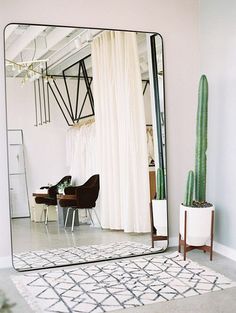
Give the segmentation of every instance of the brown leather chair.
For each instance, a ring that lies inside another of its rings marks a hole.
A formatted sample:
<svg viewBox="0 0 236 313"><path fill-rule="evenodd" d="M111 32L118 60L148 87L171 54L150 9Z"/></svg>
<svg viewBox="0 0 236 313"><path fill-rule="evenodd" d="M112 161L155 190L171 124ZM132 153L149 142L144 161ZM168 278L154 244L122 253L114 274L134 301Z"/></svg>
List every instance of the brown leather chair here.
<svg viewBox="0 0 236 313"><path fill-rule="evenodd" d="M65 195L75 195L74 199L67 199L62 197L59 201L60 206L63 207L67 208L67 211L65 223L65 228L67 225L68 216L71 209L73 212L71 230L72 232L74 228L75 214L75 212L80 209L86 209L88 213L92 223L94 224L90 210L94 209L96 205L96 201L98 197L99 193L99 175L97 174L89 178L83 185L79 186L73 186L67 187L64 191ZM101 226L100 221L95 210L94 211L94 212L98 221ZM79 211L78 213L78 220L79 218Z"/></svg>
<svg viewBox="0 0 236 313"><path fill-rule="evenodd" d="M46 195L44 196L39 196L35 197L35 202L38 204L43 204L45 205L44 209L45 221L45 225L47 225L48 221L48 209L50 205L55 206L57 205L57 201L58 187L62 184L66 183L69 185L71 182L71 176L68 175L68 176L63 177L58 183L52 186L44 186L39 189L48 189L48 191Z"/></svg>

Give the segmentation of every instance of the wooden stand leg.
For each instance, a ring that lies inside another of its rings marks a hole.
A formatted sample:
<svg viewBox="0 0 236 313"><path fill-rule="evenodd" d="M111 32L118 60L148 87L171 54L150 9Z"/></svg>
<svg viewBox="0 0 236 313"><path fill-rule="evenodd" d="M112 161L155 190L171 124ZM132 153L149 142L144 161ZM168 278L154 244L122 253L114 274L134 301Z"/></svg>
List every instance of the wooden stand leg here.
<svg viewBox="0 0 236 313"><path fill-rule="evenodd" d="M187 211L185 211L184 214L184 230L183 239L181 239L181 236L179 232L179 242L178 251L181 252L181 248L183 245L184 249L183 253L184 259L185 261L187 252L195 249L202 250L204 253L209 252L210 254L210 261L212 261L213 257L213 245L214 227L214 211L211 212L211 226L210 241L210 245L194 246L188 245L187 242Z"/></svg>
<svg viewBox="0 0 236 313"><path fill-rule="evenodd" d="M187 231L187 211L185 211L184 227L184 260L186 260L186 251L187 253L186 249L187 251L186 247L186 243Z"/></svg>
<svg viewBox="0 0 236 313"><path fill-rule="evenodd" d="M152 248L154 248L154 232L153 217L153 212L152 201L151 199L150 206L150 215L151 229L151 236L152 244Z"/></svg>
<svg viewBox="0 0 236 313"><path fill-rule="evenodd" d="M152 236L152 248L154 248L154 244L153 235Z"/></svg>
<svg viewBox="0 0 236 313"><path fill-rule="evenodd" d="M213 241L214 225L214 211L212 211L211 220L211 238L210 253L210 261L212 261L213 255Z"/></svg>
<svg viewBox="0 0 236 313"><path fill-rule="evenodd" d="M181 235L179 232L179 239L178 252L181 253Z"/></svg>

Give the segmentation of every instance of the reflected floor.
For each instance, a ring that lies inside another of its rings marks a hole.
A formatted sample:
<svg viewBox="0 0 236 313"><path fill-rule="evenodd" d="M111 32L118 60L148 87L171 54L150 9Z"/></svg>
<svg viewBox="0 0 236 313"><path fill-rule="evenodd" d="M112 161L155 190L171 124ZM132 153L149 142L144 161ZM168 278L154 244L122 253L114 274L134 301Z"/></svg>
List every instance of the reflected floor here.
<svg viewBox="0 0 236 313"><path fill-rule="evenodd" d="M44 268L76 264L83 263L94 262L112 259L123 258L140 255L160 252L163 250L160 248L152 248L147 245L139 243L126 241L119 242L115 242L107 244L92 245L71 247L64 248L37 250L35 251L18 253L13 255L14 268L21 270L39 268Z"/></svg>
<svg viewBox="0 0 236 313"><path fill-rule="evenodd" d="M74 228L74 232L72 232L70 227L66 228L58 226L57 222L49 222L47 226L43 223L39 223L31 222L28 217L23 219L14 219L12 224L13 240L14 262L15 268L23 270L24 269L57 266L95 261L108 259L125 257L160 252L163 247L163 243L153 249L151 247L151 237L150 233L146 234L126 233L119 231L104 230L100 228L93 227L87 224L83 224Z"/></svg>
<svg viewBox="0 0 236 313"><path fill-rule="evenodd" d="M145 244L151 247L151 237L150 233L141 234L133 233L125 233L122 231L104 230L100 228L96 228L89 225L81 225L74 228L73 234L70 227L65 228L59 227L57 222L48 222L47 226L43 223L39 223L31 222L30 218L12 219L12 233L14 253L17 253L34 250L51 249L71 247L76 246L93 245L115 243L113 242L130 241Z"/></svg>

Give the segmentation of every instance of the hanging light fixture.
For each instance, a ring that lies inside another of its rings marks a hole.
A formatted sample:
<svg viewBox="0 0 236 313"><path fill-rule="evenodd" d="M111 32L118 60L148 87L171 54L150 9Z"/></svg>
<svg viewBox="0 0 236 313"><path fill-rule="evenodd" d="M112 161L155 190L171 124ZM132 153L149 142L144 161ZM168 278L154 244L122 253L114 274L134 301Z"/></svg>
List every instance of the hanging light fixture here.
<svg viewBox="0 0 236 313"><path fill-rule="evenodd" d="M42 70L44 67L45 69L44 62L45 64L48 60L49 59L45 59L43 60L35 60L31 61L17 62L9 60L6 60L6 66L11 66L13 72L17 70L17 74L21 74L20 73L25 71L26 73L24 76L23 80L22 78L22 87L27 81L31 81L31 82L43 76L44 80L46 80L47 83L51 77L52 76L45 75L41 73L43 72L36 69L39 68Z"/></svg>

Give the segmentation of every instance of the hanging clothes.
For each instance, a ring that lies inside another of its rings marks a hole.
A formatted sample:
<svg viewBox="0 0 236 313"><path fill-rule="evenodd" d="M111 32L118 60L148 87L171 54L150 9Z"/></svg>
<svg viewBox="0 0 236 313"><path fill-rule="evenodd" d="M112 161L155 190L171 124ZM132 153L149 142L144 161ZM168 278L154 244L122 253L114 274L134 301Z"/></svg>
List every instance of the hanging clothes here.
<svg viewBox="0 0 236 313"><path fill-rule="evenodd" d="M93 175L98 173L97 168L96 156L95 127L95 123L90 124L86 124L79 127L71 127L67 132L66 142L67 158L67 164L70 168L69 172L72 177L72 183L75 185L80 185L82 184Z"/></svg>

